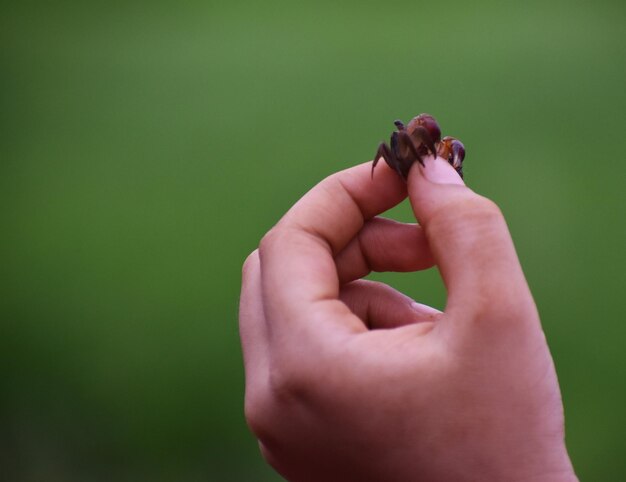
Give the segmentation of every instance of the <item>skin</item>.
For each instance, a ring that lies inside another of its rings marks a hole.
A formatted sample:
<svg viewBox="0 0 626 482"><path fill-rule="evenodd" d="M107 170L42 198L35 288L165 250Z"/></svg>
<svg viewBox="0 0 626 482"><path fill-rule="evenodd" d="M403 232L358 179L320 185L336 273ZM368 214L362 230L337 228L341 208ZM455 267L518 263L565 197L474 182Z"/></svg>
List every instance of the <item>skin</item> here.
<svg viewBox="0 0 626 482"><path fill-rule="evenodd" d="M444 159L429 157L411 168L407 184L385 164L372 182L370 162L329 176L300 199L266 236L244 264L240 314L240 327L246 374L245 415L251 429L257 437L263 456L277 471L290 481L577 481L565 447L563 409L554 366L533 301L502 214L493 202L472 192ZM449 294L444 313L417 303L386 285L361 279L372 271L417 271L437 265ZM419 225L394 222L375 217L405 199L407 192Z"/></svg>

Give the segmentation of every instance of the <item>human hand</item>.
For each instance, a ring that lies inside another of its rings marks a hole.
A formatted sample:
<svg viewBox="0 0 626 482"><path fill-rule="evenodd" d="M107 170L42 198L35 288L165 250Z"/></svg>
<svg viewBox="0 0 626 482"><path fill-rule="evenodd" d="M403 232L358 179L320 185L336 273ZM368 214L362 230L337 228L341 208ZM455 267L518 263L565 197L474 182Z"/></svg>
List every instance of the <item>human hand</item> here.
<svg viewBox="0 0 626 482"><path fill-rule="evenodd" d="M309 191L264 238L244 264L240 316L240 327L246 373L245 417L259 441L264 458L289 481L577 481L565 448L562 405L556 374L535 307L502 214L494 203L470 191L444 159L426 158L426 168L414 163L406 186L385 164L371 181L369 163L334 174ZM437 264L449 295L444 313L419 304L384 284L359 279L374 271L416 271ZM419 227L374 217L400 202L408 193Z"/></svg>

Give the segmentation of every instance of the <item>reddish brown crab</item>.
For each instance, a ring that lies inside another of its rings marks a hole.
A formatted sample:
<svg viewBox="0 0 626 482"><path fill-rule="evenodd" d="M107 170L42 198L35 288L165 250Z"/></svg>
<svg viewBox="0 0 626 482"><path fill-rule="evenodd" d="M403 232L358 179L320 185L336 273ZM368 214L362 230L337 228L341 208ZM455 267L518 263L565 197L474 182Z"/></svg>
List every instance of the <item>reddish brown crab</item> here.
<svg viewBox="0 0 626 482"><path fill-rule="evenodd" d="M465 155L465 148L460 141L452 137L447 136L441 139L441 131L435 119L430 114L421 114L411 120L406 127L399 119L394 122L398 130L391 135L390 146L381 141L373 162L372 171L373 177L374 169L381 157L385 160L387 164L406 180L411 166L416 161L424 165L423 158L429 154L443 157L453 166L462 179L463 177L462 165Z"/></svg>

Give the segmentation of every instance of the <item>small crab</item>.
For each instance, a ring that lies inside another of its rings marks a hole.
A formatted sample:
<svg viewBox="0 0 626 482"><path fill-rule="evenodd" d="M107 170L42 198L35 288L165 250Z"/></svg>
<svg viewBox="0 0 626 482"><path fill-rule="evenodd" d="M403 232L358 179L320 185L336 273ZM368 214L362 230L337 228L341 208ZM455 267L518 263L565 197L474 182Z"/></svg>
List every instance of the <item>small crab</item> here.
<svg viewBox="0 0 626 482"><path fill-rule="evenodd" d="M435 119L430 114L421 114L412 119L406 127L401 120L394 121L398 131L391 133L390 146L381 141L373 162L372 171L373 177L374 169L381 157L385 160L387 164L406 180L411 166L416 160L424 166L423 157L430 154L444 158L453 166L461 178L463 178L462 164L465 156L465 148L460 141L452 137L447 136L441 139L441 131Z"/></svg>

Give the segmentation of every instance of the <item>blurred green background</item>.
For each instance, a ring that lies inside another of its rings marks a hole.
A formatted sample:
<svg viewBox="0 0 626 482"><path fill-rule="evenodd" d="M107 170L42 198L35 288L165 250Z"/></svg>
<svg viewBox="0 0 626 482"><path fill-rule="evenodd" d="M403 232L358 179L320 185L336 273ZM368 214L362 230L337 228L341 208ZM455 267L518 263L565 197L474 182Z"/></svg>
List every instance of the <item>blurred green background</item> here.
<svg viewBox="0 0 626 482"><path fill-rule="evenodd" d="M237 308L241 263L262 236L295 200L320 179L337 170L371 159L380 140L387 139L396 118L407 120L422 111L435 115L446 133L461 138L467 147L466 179L471 187L499 203L506 215L540 311L557 366L566 407L568 444L577 471L582 480L618 480L626 472L625 443L626 369L624 309L626 98L626 5L619 1L493 2L267 2L3 2L0 11L0 317L0 479L10 481L280 481L262 461L242 416L243 373L237 329ZM443 308L446 296L436 271L406 275L376 275L421 301ZM404 203L389 215L409 221L411 212Z"/></svg>

